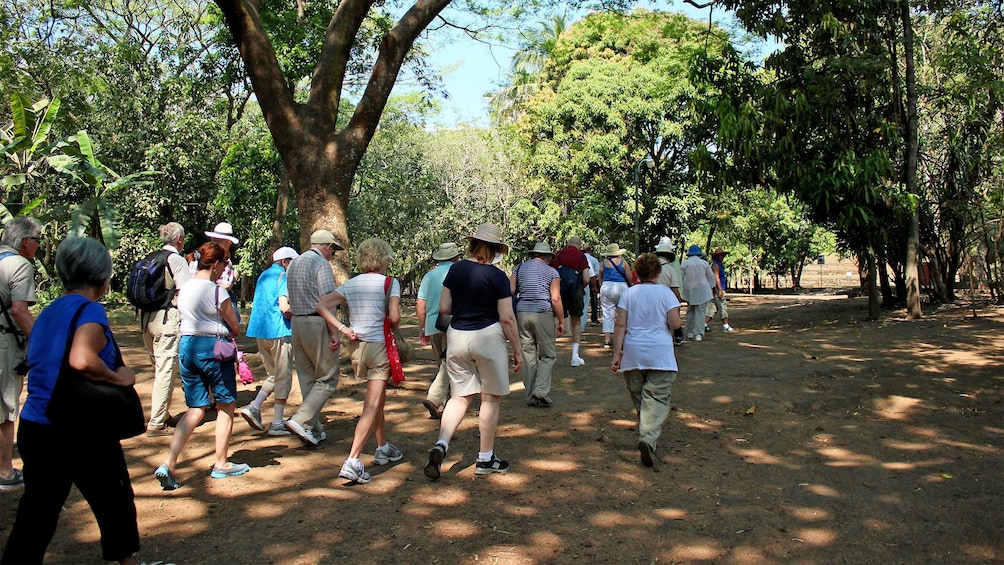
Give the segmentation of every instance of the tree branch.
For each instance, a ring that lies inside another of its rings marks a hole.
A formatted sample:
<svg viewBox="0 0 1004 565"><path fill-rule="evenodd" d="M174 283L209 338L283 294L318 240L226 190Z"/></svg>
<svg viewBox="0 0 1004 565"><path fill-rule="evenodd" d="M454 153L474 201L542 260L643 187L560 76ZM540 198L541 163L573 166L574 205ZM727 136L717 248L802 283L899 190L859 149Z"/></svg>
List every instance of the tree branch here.
<svg viewBox="0 0 1004 565"><path fill-rule="evenodd" d="M322 115L330 120L333 130L348 62L351 60L351 49L360 28L375 0L341 0L329 23L320 55L311 80L310 92L307 104L315 115Z"/></svg>
<svg viewBox="0 0 1004 565"><path fill-rule="evenodd" d="M266 121L278 145L282 146L289 142L283 136L292 137L301 128L294 97L286 82L270 41L263 27L256 4L248 0L214 0L222 12L243 60Z"/></svg>

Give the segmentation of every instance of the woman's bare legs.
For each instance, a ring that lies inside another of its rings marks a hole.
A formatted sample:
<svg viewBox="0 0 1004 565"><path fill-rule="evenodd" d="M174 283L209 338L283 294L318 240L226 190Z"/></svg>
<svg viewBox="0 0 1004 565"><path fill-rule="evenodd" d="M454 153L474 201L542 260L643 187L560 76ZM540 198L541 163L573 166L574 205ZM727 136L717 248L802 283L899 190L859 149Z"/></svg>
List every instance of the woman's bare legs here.
<svg viewBox="0 0 1004 565"><path fill-rule="evenodd" d="M235 402L229 403L217 403L217 414L215 434L215 459L214 468L219 469L224 469L228 468L228 457L229 447L232 435L233 421L233 417L235 409Z"/></svg>
<svg viewBox="0 0 1004 565"><path fill-rule="evenodd" d="M353 440L349 455L349 459L357 459L362 452L371 432L375 431L378 447L386 443L386 437L384 425L384 409L386 394L386 381L373 379L367 381L366 395L364 399L363 411L355 429Z"/></svg>
<svg viewBox="0 0 1004 565"><path fill-rule="evenodd" d="M204 417L207 407L197 407L188 409L183 417L179 420L172 437L167 460L165 463L171 473L173 474L180 453L190 438L196 427L200 424Z"/></svg>

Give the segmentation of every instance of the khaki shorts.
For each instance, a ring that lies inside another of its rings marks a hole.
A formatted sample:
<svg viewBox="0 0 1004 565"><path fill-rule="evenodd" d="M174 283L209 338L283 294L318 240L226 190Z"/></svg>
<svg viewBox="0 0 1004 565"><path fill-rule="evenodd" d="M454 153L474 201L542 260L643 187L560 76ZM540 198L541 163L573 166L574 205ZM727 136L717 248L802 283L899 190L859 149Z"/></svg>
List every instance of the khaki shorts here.
<svg viewBox="0 0 1004 565"><path fill-rule="evenodd" d="M15 367L25 359L25 352L18 347L15 336L7 333L0 333L0 423L13 422L17 419L19 408L19 398L23 389L24 381L24 376L16 374Z"/></svg>
<svg viewBox="0 0 1004 565"><path fill-rule="evenodd" d="M385 342L358 342L358 346L352 351L351 360L357 378L365 380L378 380L387 381L390 377L390 365Z"/></svg>
<svg viewBox="0 0 1004 565"><path fill-rule="evenodd" d="M452 396L466 396L481 393L503 396L509 394L509 356L505 338L501 324L497 322L483 329L467 331L449 328L447 335L447 368L450 379Z"/></svg>

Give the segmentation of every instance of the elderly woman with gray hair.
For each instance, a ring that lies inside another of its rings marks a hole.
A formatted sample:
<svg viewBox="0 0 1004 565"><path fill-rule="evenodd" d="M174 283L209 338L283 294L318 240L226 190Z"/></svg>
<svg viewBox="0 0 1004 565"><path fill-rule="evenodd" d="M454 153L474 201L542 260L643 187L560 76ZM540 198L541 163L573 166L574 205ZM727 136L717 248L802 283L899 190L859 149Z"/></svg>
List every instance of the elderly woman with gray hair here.
<svg viewBox="0 0 1004 565"><path fill-rule="evenodd" d="M97 240L89 238L69 238L57 250L55 265L65 293L42 311L34 325L33 334L46 337L30 340L28 346L29 377L27 381L28 393L22 413L18 434L18 445L24 464L25 488L1 563L41 563L56 528L60 512L72 485L76 485L94 513L100 530L103 559L128 564L140 563L137 516L129 474L118 436L91 429L78 433L68 433L67 429L51 422L50 401L64 362L65 348L53 345L67 342L66 364L76 373L95 382L131 386L136 382L133 370L123 365L103 306L96 301L107 292L112 272L112 261L106 248Z"/></svg>

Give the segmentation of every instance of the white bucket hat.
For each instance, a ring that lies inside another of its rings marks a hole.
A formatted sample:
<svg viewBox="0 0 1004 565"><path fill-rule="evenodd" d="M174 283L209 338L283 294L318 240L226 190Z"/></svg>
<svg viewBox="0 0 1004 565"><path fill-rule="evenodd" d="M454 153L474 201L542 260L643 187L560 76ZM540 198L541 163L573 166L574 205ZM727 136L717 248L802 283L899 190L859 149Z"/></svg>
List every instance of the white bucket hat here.
<svg viewBox="0 0 1004 565"><path fill-rule="evenodd" d="M229 240L234 244L239 244L239 239L233 236L233 228L231 224L227 222L220 222L215 226L213 230L204 232L207 237L212 238Z"/></svg>

